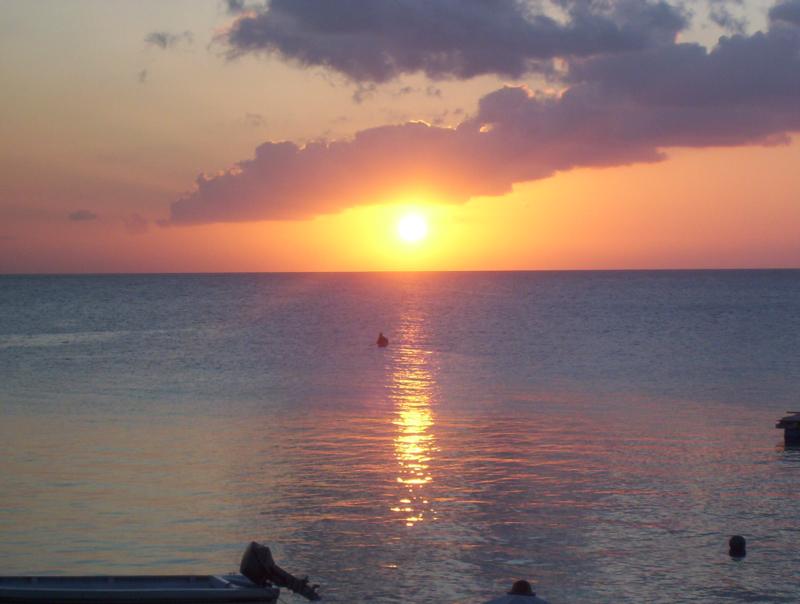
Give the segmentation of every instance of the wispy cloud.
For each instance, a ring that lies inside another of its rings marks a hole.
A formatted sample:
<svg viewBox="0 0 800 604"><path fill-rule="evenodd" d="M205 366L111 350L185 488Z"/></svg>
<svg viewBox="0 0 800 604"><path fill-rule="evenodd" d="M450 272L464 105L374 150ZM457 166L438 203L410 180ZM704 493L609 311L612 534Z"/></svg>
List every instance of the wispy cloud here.
<svg viewBox="0 0 800 604"><path fill-rule="evenodd" d="M97 214L89 210L84 209L80 209L75 211L68 214L68 219L71 221L92 221L98 218Z"/></svg>
<svg viewBox="0 0 800 604"><path fill-rule="evenodd" d="M264 127L266 124L266 119L262 114L258 113L253 113L249 112L245 114L244 121L246 125L256 128Z"/></svg>
<svg viewBox="0 0 800 604"><path fill-rule="evenodd" d="M145 43L164 50L177 47L182 44L191 45L193 41L193 35L190 31L186 31L179 33L174 33L163 31L155 31L147 34L144 39Z"/></svg>
<svg viewBox="0 0 800 604"><path fill-rule="evenodd" d="M138 213L132 213L131 215L123 219L124 226L127 233L133 235L141 235L146 233L149 228L149 221Z"/></svg>
<svg viewBox="0 0 800 604"><path fill-rule="evenodd" d="M230 14L234 15L243 13L249 10L249 6L245 0L224 0L224 4L227 12Z"/></svg>
<svg viewBox="0 0 800 604"><path fill-rule="evenodd" d="M732 8L741 9L743 6L743 0L708 0L709 10L709 16L712 21L723 29L733 33L744 34L747 24L747 19L742 15L737 15Z"/></svg>

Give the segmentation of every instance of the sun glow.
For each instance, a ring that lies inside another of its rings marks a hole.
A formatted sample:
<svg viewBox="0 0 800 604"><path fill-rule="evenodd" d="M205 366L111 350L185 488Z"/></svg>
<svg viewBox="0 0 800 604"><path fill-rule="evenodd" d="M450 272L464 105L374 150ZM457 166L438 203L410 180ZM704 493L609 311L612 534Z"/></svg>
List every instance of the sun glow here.
<svg viewBox="0 0 800 604"><path fill-rule="evenodd" d="M428 223L424 216L418 213L410 213L403 216L397 223L397 233L400 239L407 243L418 243L427 237L428 231Z"/></svg>

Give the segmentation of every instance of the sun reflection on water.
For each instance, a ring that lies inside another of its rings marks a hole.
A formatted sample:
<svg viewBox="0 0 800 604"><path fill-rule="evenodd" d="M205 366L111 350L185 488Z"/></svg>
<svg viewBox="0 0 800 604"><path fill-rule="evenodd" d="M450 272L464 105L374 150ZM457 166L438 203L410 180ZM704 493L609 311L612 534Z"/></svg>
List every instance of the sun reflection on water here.
<svg viewBox="0 0 800 604"><path fill-rule="evenodd" d="M390 510L402 516L407 526L411 527L423 521L436 520L435 511L429 497L428 486L434 481L430 466L437 448L433 431L434 420L431 408L431 395L434 383L430 368L430 353L407 344L395 348L393 356L393 370L391 378L391 397L394 402L394 416L392 421L397 430L394 440L394 452L398 467L397 483L403 489L398 502ZM414 343L418 334L418 325L409 325L400 336L406 342Z"/></svg>

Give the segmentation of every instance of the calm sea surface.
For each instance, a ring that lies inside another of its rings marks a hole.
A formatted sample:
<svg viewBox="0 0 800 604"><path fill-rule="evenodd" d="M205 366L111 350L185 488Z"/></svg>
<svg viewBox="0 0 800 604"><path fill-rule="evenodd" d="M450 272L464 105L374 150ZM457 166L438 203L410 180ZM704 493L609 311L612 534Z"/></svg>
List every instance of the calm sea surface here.
<svg viewBox="0 0 800 604"><path fill-rule="evenodd" d="M269 543L282 567L320 582L327 602L479 603L504 593L516 578L530 578L550 604L586 602L800 602L800 451L784 449L775 421L787 410L800 410L800 271L661 272L193 275L0 277L0 574L210 573L235 570L247 541ZM738 532L748 539L748 557L738 563L727 556L727 539ZM381 329L392 341L386 350L373 345Z"/></svg>

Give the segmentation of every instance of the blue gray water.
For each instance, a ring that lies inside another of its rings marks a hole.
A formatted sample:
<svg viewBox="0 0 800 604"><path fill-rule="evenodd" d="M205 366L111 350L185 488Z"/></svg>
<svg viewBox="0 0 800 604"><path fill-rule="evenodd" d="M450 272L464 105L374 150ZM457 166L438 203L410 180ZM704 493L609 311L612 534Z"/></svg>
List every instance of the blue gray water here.
<svg viewBox="0 0 800 604"><path fill-rule="evenodd" d="M0 574L203 573L233 571L248 540L269 543L281 565L319 581L328 602L481 602L504 593L515 578L529 578L552 604L575 602L800 602L800 451L785 450L774 420L800 403L800 271L186 275L114 276L0 276ZM739 563L727 557L727 539L736 532L748 537L749 555ZM386 350L373 345L381 329L392 341Z"/></svg>

